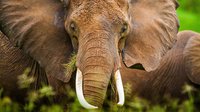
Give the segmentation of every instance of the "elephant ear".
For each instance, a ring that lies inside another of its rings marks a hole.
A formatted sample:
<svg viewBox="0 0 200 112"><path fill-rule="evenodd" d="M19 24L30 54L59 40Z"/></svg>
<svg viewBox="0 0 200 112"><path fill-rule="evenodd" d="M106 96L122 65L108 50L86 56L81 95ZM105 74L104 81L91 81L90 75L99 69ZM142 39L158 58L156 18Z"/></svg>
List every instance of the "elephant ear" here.
<svg viewBox="0 0 200 112"><path fill-rule="evenodd" d="M64 10L62 4L60 0L0 0L0 27L3 32L9 39L13 44L23 50L26 54L30 56L39 63L42 68L44 68L47 74L60 80L65 82L69 82L70 76L65 74L65 69L62 65L67 63L72 50L72 47L70 39L64 28Z"/></svg>
<svg viewBox="0 0 200 112"><path fill-rule="evenodd" d="M184 57L186 69L187 73L188 71L188 76L191 81L197 84L200 84L200 34L196 34L198 33L194 34L193 34L187 43L186 47L185 48L183 54L184 52Z"/></svg>
<svg viewBox="0 0 200 112"><path fill-rule="evenodd" d="M129 67L134 67L134 65L142 65L143 67L146 71L150 71L154 70L159 66L160 62L160 61L167 51L172 47L176 40L179 25L176 13L177 2L174 0L131 0L129 4L129 12L131 20L131 32L127 39L125 43L123 59L124 63Z"/></svg>

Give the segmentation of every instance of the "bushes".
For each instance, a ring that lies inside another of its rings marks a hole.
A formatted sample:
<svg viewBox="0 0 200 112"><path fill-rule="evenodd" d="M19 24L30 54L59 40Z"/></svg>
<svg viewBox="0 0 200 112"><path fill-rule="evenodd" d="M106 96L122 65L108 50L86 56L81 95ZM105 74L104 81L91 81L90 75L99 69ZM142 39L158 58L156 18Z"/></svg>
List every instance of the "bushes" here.
<svg viewBox="0 0 200 112"><path fill-rule="evenodd" d="M110 101L106 101L107 106L99 111L120 112L142 112L146 111L151 112L193 112L200 111L200 107L199 109L196 104L196 107L195 104L199 102L200 98L200 91L193 88L193 87L186 85L183 92L186 92L188 95L188 100L182 101L181 103L178 99L166 98L166 99L165 103L159 104L152 104L149 102L145 100L141 99L137 97L136 96L132 98L132 100L127 101L123 107L118 107L111 102ZM36 91L29 91L28 100L26 104L24 105L11 101L13 100L6 96L1 96L1 94L3 90L1 88L0 93L0 112L22 112L20 111L30 112L34 111L47 112L89 112L87 111L95 112L98 110L87 110L80 106L75 94L74 91L68 91L68 97L72 98L71 102L64 101L67 106L69 106L65 110L62 105L56 104L47 104L37 105L37 101L38 101L44 97L48 97L51 99L52 95L54 95L54 93L51 88L52 87L46 86L42 86L44 87ZM195 91L198 92L196 97L193 93Z"/></svg>

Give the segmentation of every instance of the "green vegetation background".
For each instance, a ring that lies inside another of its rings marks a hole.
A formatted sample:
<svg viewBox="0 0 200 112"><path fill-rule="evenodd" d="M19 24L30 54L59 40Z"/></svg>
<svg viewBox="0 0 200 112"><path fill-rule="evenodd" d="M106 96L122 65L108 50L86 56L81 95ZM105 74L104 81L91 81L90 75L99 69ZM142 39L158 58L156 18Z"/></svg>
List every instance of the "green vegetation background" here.
<svg viewBox="0 0 200 112"><path fill-rule="evenodd" d="M180 6L177 11L178 17L179 17L180 25L180 31L183 30L191 30L195 31L200 32L200 0L178 0Z"/></svg>

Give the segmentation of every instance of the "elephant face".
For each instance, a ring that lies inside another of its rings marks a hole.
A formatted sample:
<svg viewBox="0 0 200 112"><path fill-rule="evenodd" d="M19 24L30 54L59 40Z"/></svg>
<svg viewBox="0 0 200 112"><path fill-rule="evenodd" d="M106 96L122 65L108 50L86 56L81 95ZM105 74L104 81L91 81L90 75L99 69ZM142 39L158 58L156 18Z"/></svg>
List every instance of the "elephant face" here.
<svg viewBox="0 0 200 112"><path fill-rule="evenodd" d="M121 54L125 64L129 67L141 64L146 71L151 71L157 68L162 57L172 46L176 39L176 35L178 30L178 24L175 10L177 6L176 0L94 0L64 0L62 4L60 0L0 0L0 28L13 44L23 50L25 54L29 55L40 64L40 66L44 68L49 77L58 79L64 82L68 82L70 78L70 74L66 74L63 64L67 64L72 48L77 52L77 68L76 85L77 95L82 105L87 108L95 108L101 106L104 100L110 78L113 77L116 79L116 86L119 97L119 104L122 105L124 101L122 83L120 79L120 56ZM63 4L66 6L64 10Z"/></svg>
<svg viewBox="0 0 200 112"><path fill-rule="evenodd" d="M128 14L127 12L128 6L128 2L117 0L106 1L92 0L94 1L88 0L82 0L74 1L76 0L71 0L69 4L69 11L66 17L65 22L65 28L69 34L71 38L73 46L78 51L77 56L77 61L76 65L78 70L80 70L81 75L83 75L83 85L84 97L92 104L96 106L101 106L105 97L108 84L110 80L111 74L118 72L120 65L120 60L119 55L120 47L125 43L124 39L127 36L129 28Z"/></svg>
<svg viewBox="0 0 200 112"><path fill-rule="evenodd" d="M86 63L103 63L100 65L105 65L105 69L109 68L108 72L115 71L119 68L119 56L118 52L123 44L124 46L124 41L126 37L129 32L129 22L127 8L128 10L128 2L118 0L114 1L102 1L94 0L96 1L84 0L85 1L77 0L71 0L68 7L69 9L65 21L65 28L69 34L71 38L74 49L78 51L77 63L77 67L82 71L84 67L87 67ZM87 58L92 58L90 59Z"/></svg>
<svg viewBox="0 0 200 112"><path fill-rule="evenodd" d="M155 70L159 64L160 60L165 53L171 48L174 43L176 39L176 35L178 31L178 25L177 18L175 13L176 5L176 1L172 0L149 0L151 1L143 0L139 1L113 0L109 1L89 0L72 0L67 2L68 12L66 15L65 24L65 28L69 34L71 38L73 46L78 52L77 61L76 65L78 69L83 76L83 86L84 96L88 99L104 99L109 80L112 75L111 74L115 73L120 67L120 59L119 55L123 48L123 60L125 64L129 67L133 66L138 64L143 66L145 70L150 71ZM94 105L101 105L103 101L97 100L93 100L93 102L89 102Z"/></svg>

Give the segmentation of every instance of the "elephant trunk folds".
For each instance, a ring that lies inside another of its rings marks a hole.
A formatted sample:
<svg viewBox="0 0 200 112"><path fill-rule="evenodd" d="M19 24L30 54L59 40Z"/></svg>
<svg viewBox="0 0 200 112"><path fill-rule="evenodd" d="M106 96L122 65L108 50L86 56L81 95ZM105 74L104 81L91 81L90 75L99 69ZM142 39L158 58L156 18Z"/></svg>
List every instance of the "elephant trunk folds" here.
<svg viewBox="0 0 200 112"><path fill-rule="evenodd" d="M105 97L109 81L110 81L110 77L112 73L113 68L113 64L109 63L113 61L109 59L109 58L97 56L95 56L90 58L84 62L82 62L86 65L84 65L83 74L83 87L84 95L86 99L89 103L99 107L100 106L102 105Z"/></svg>
<svg viewBox="0 0 200 112"><path fill-rule="evenodd" d="M106 93L109 81L112 73L114 69L114 58L113 54L111 50L109 50L109 43L107 39L107 37L100 37L92 35L92 37L91 38L91 34L82 46L80 42L80 45L79 50L77 58L77 63L76 63L78 70L79 68L82 73L83 79L83 94L88 103L95 106L100 107L101 107L105 98Z"/></svg>

